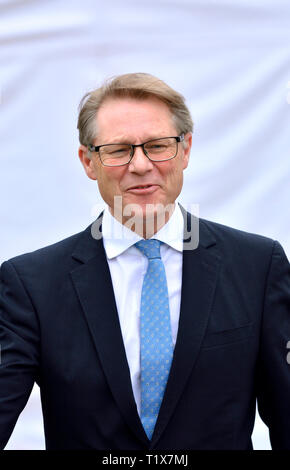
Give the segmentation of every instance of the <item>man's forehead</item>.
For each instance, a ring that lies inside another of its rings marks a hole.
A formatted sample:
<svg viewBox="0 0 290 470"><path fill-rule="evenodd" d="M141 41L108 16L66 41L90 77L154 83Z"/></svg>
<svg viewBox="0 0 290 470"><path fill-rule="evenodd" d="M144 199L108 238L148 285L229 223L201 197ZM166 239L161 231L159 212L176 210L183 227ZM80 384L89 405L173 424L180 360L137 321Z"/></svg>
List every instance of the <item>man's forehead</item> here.
<svg viewBox="0 0 290 470"><path fill-rule="evenodd" d="M99 137L109 138L115 142L135 143L135 139L141 139L142 142L170 135L167 133L176 133L171 111L167 105L157 98L151 98L141 99L122 97L123 98L115 97L106 100L101 106L96 116L96 130Z"/></svg>

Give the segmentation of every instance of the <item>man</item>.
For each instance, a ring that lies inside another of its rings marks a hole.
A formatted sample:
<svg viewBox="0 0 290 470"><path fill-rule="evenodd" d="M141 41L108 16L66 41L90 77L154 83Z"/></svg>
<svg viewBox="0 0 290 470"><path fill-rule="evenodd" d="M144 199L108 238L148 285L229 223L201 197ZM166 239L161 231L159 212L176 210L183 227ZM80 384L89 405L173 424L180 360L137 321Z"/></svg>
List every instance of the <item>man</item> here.
<svg viewBox="0 0 290 470"><path fill-rule="evenodd" d="M82 232L58 243L3 263L1 271L0 315L0 336L2 355L0 370L0 444L4 447L36 381L40 387L47 449L171 449L252 449L251 436L254 423L256 398L261 416L269 429L273 449L290 449L290 385L287 343L290 338L290 274L289 263L279 243L263 237L243 232L194 217L175 202L182 188L183 171L188 165L191 143L192 121L182 96L160 80L147 74L130 74L117 77L83 98L78 123L80 138L79 158L89 178L96 180L106 208L94 224Z"/></svg>

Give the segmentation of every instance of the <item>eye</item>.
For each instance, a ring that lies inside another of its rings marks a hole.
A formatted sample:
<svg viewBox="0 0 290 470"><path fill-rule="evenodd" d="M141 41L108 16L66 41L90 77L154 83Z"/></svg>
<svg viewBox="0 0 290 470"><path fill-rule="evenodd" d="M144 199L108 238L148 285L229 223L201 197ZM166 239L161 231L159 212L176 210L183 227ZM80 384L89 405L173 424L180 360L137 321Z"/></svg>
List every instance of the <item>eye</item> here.
<svg viewBox="0 0 290 470"><path fill-rule="evenodd" d="M145 147L147 151L152 152L161 152L167 149L168 145L169 144L165 141L166 142L160 141L153 141L155 142L151 142L147 143Z"/></svg>
<svg viewBox="0 0 290 470"><path fill-rule="evenodd" d="M103 149L103 154L108 157L121 157L125 155L127 155L130 150L130 147L122 145L110 145L108 146L104 146Z"/></svg>
<svg viewBox="0 0 290 470"><path fill-rule="evenodd" d="M117 155L122 154L127 151L127 149L121 148L113 150L112 150L108 153L111 155Z"/></svg>
<svg viewBox="0 0 290 470"><path fill-rule="evenodd" d="M166 145L164 144L151 144L147 147L150 149L159 149L166 148Z"/></svg>

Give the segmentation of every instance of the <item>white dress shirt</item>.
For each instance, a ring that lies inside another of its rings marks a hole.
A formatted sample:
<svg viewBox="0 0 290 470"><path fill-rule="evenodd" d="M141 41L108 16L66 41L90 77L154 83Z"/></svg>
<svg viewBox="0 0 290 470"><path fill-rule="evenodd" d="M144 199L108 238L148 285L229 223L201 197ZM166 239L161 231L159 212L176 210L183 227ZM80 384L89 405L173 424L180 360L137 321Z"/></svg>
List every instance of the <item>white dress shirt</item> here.
<svg viewBox="0 0 290 470"><path fill-rule="evenodd" d="M124 344L131 378L133 392L139 415L141 403L140 368L140 305L143 280L147 269L148 259L133 245L143 238L117 221L106 208L104 212L102 224L102 231L104 246L110 270L120 324ZM175 346L178 328L180 309L182 273L183 230L184 220L179 207L176 203L174 211L169 220L153 237L163 242L160 251L162 260L164 264L167 279L169 298L170 316L173 345Z"/></svg>

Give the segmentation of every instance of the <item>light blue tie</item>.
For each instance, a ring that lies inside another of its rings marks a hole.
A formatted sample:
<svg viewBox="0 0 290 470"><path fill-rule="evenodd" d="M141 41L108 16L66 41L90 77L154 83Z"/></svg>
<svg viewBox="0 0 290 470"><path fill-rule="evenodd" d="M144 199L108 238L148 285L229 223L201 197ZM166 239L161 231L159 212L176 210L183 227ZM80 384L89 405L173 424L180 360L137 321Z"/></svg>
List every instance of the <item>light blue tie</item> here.
<svg viewBox="0 0 290 470"><path fill-rule="evenodd" d="M141 299L140 320L141 354L141 420L146 433L149 439L151 439L163 397L172 361L173 351L169 307L168 293L165 269L160 254L160 241L154 239L138 241L135 245L148 259L148 267L143 282Z"/></svg>

